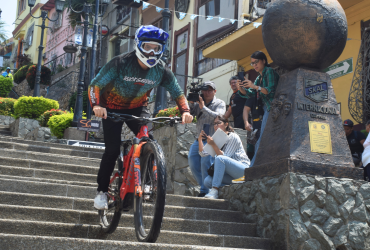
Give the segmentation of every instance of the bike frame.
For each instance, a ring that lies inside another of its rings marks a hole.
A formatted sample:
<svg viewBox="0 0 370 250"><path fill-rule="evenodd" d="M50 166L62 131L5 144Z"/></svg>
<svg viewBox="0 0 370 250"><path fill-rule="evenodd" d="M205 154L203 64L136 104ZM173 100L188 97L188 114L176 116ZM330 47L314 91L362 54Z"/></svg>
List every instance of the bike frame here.
<svg viewBox="0 0 370 250"><path fill-rule="evenodd" d="M123 202L127 194L133 194L142 197L141 182L140 155L142 146L149 140L148 126L147 125L143 125L133 141L134 141L128 154L125 147L124 152L118 157L122 157L123 166L123 174L120 170L116 171L110 181L110 185L116 178L122 177L122 183L120 187L120 198L121 202ZM110 198L117 202L116 197L110 196ZM153 166L153 170L155 170L157 166ZM141 140L144 138L148 138L147 140Z"/></svg>

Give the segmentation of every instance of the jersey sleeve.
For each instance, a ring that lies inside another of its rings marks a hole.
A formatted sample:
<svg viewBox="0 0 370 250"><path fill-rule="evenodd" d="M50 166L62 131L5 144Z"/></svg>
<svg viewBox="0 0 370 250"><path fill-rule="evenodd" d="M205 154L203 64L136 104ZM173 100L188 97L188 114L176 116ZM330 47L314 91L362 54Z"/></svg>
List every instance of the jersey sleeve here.
<svg viewBox="0 0 370 250"><path fill-rule="evenodd" d="M162 81L160 85L165 88L170 94L175 101L177 105L179 108L181 114L185 112L190 112L190 111L187 100L173 73L167 68L165 68L164 77L163 75Z"/></svg>
<svg viewBox="0 0 370 250"><path fill-rule="evenodd" d="M88 94L90 102L90 104L93 108L96 105L100 105L100 97L105 86L116 79L118 77L119 73L119 68L118 63L119 65L119 59L118 57L114 57L113 59L106 64L104 66L99 72L97 76L91 81L91 83L88 88Z"/></svg>

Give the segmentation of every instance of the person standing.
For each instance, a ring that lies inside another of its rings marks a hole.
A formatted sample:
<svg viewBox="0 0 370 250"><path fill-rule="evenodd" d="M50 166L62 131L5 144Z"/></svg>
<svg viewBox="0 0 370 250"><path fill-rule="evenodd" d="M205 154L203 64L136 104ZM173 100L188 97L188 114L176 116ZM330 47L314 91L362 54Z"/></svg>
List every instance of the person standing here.
<svg viewBox="0 0 370 250"><path fill-rule="evenodd" d="M229 107L225 114L225 118L228 120L232 113L234 120L234 128L245 129L245 127L243 117L243 111L245 102L245 98L242 97L237 93L239 89L238 78L237 76L232 76L229 81L230 86L233 92L233 93L230 98Z"/></svg>
<svg viewBox="0 0 370 250"><path fill-rule="evenodd" d="M364 146L363 145L365 141L366 137L365 136L362 132L353 130L353 126L354 126L353 122L349 119L346 119L343 124L348 143L350 149L354 164L358 167L361 161L362 155L362 154L364 150Z"/></svg>
<svg viewBox="0 0 370 250"><path fill-rule="evenodd" d="M370 132L370 120L368 120L366 124L366 129L367 133L369 133L363 145L364 149L362 156L362 160L364 171L364 180L370 182Z"/></svg>
<svg viewBox="0 0 370 250"><path fill-rule="evenodd" d="M260 51L255 51L251 56L251 64L259 75L256 79L254 83L252 81L248 80L243 81L241 86L244 87L239 90L239 95L243 97L248 99L253 97L257 99L257 101L262 100L264 113L261 126L260 132L260 136L255 146L254 156L249 167L253 167L262 135L267 122L272 101L273 101L275 93L279 79L279 75L269 66L267 57L264 53ZM245 121L245 126L246 130L251 131L252 127L246 119Z"/></svg>
<svg viewBox="0 0 370 250"><path fill-rule="evenodd" d="M7 67L6 71L2 74L2 76L11 78L12 82L13 80L13 76L10 71L10 67Z"/></svg>
<svg viewBox="0 0 370 250"><path fill-rule="evenodd" d="M197 120L196 127L197 135L200 135L203 128L204 124L209 124L209 134L214 134L214 127L210 124L213 124L214 119L219 115L223 115L226 111L226 107L225 102L221 100L216 98L216 87L214 82L208 81L203 84L203 88L204 86L208 87L208 90L202 90L202 96L199 97L199 101L195 103L189 102L190 109L190 113L192 116L196 116ZM208 174L207 171L212 164L213 163L213 159L210 155L205 157L201 157L199 153L199 145L198 140L196 140L191 146L189 150L188 159L189 166L196 180L200 186L200 193L197 197L204 197L208 192L208 188L204 184L204 180ZM204 138L204 144L206 144L206 138Z"/></svg>

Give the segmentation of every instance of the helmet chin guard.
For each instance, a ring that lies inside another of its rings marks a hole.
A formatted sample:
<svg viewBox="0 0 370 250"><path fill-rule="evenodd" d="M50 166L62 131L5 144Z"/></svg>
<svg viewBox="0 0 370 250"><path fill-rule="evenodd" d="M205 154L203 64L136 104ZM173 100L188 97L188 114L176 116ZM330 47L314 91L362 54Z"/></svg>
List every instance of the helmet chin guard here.
<svg viewBox="0 0 370 250"><path fill-rule="evenodd" d="M163 53L157 56L147 56L139 49L138 45L135 44L135 49L136 53L135 53L136 55L143 64L150 68L151 68L158 64L159 61L163 54Z"/></svg>

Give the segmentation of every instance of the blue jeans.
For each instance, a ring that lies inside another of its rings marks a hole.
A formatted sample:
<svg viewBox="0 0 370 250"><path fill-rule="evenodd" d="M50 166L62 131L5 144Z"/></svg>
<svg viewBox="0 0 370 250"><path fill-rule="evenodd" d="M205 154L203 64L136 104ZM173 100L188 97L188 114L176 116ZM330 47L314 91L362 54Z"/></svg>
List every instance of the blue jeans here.
<svg viewBox="0 0 370 250"><path fill-rule="evenodd" d="M259 146L262 136L264 130L266 125L269 114L269 110L268 112L267 109L266 105L264 105L264 113L261 126L260 135L259 139L258 140L255 145L254 156L251 162L250 167L253 167L256 157Z"/></svg>
<svg viewBox="0 0 370 250"><path fill-rule="evenodd" d="M212 164L214 159L210 156L205 157L201 157L199 154L199 144L197 139L191 146L189 151L188 160L189 166L196 180L201 187L200 190L201 193L208 193L208 189L204 185L204 180L207 176L208 175L207 171ZM203 142L204 146L205 145L207 144Z"/></svg>
<svg viewBox="0 0 370 250"><path fill-rule="evenodd" d="M214 169L214 173L213 177L209 176L206 177L204 181L205 186L210 189L213 187L217 187L218 188L222 186L231 184L233 179L236 179L241 177L244 176L244 170L249 167L248 165L235 160L227 156L220 155L215 158Z"/></svg>

